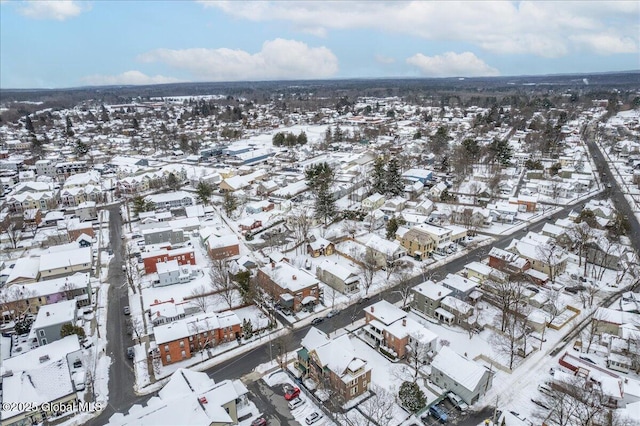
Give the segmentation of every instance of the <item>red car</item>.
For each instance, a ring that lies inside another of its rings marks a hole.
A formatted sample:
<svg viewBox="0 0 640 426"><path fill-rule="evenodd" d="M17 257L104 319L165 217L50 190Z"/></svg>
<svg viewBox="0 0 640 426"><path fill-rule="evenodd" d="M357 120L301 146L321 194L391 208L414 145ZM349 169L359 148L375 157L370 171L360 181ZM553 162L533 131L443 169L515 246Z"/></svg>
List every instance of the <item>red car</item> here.
<svg viewBox="0 0 640 426"><path fill-rule="evenodd" d="M267 424L267 422L265 418L263 417L256 419L251 423L251 426L266 426Z"/></svg>
<svg viewBox="0 0 640 426"><path fill-rule="evenodd" d="M285 392L284 396L286 400L291 400L294 398L298 397L300 393L300 389L297 387L295 387L293 388L290 387L286 389Z"/></svg>

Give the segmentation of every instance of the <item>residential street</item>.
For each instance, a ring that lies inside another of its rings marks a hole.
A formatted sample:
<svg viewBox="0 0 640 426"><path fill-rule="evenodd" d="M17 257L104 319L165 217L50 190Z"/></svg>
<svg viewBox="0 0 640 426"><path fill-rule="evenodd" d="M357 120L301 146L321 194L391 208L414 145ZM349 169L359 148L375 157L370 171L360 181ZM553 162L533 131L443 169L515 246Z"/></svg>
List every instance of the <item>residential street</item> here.
<svg viewBox="0 0 640 426"><path fill-rule="evenodd" d="M125 331L125 319L122 309L128 303L124 283L125 279L121 271L121 217L118 213L117 208L113 208L110 217L110 235L115 257L110 264L109 279L110 286L107 331L109 340L107 348L113 361L110 371L109 396L109 405L100 416L89 424L104 424L114 412L127 412L133 404L145 404L153 395L138 396L133 392L134 376L130 361L126 358L125 349L133 343ZM262 345L233 359L223 362L205 372L216 381L239 378L252 371L257 365L268 362L277 351L273 347L270 352L270 340L265 340ZM627 215L632 228L632 243L636 250L640 250L640 226L619 189L599 150L589 142L588 146L600 171L605 173L613 187L611 193L617 209ZM523 236L525 231L518 231L512 234L498 237L492 245L478 248L446 264L430 270L427 275L440 279L448 273L453 273L463 268L466 263L484 257L491 247L506 248L512 239ZM324 321L317 327L328 333L344 327L363 316L362 311L365 305L356 303L332 318ZM402 297L391 287L378 294L371 296L369 303L374 303L382 299L395 303ZM553 214L552 218L565 217L571 210L579 207L591 199L600 196L596 194L589 198L565 207L560 211ZM297 345L308 331L309 325L292 331L292 347ZM530 231L539 231L547 222L546 218L540 217L537 223L528 226ZM475 424L476 420L486 417L487 411L480 413L472 414L466 424ZM412 285L417 285L425 279L420 274L411 280ZM284 424L282 414L270 413L273 418ZM263 396L256 396L258 407L264 406ZM258 389L255 385L250 387L254 392Z"/></svg>

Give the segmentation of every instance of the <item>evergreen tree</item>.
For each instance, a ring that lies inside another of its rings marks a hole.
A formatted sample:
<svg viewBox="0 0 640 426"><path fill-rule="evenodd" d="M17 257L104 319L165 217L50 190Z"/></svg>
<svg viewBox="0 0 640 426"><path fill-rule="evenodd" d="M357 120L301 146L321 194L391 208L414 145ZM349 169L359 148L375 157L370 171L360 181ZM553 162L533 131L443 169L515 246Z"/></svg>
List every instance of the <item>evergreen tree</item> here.
<svg viewBox="0 0 640 426"><path fill-rule="evenodd" d="M333 142L333 137L331 127L328 126L325 132L325 136L324 139L325 143L329 144Z"/></svg>
<svg viewBox="0 0 640 426"><path fill-rule="evenodd" d="M272 144L275 146L280 146L284 145L285 138L285 134L282 132L277 132L272 138Z"/></svg>
<svg viewBox="0 0 640 426"><path fill-rule="evenodd" d="M79 157L81 157L87 154L89 150L89 149L88 145L80 141L77 141L74 150L75 155Z"/></svg>
<svg viewBox="0 0 640 426"><path fill-rule="evenodd" d="M335 201L331 189L334 179L334 171L328 163L324 162L311 166L305 170L305 176L309 187L315 198L315 214L316 218L324 220L326 226L328 219L335 217L336 212Z"/></svg>
<svg viewBox="0 0 640 426"><path fill-rule="evenodd" d="M238 205L236 197L231 192L227 191L224 194L223 204L223 208L227 216L230 217L232 214L236 209Z"/></svg>
<svg viewBox="0 0 640 426"><path fill-rule="evenodd" d="M512 149L510 145L507 140L501 139L496 137L489 146L489 150L491 154L492 159L498 162L504 166L509 164L512 156Z"/></svg>
<svg viewBox="0 0 640 426"><path fill-rule="evenodd" d="M413 413L417 412L425 406L426 402L425 398L424 393L417 383L411 382L403 382L400 388L398 396L403 406Z"/></svg>
<svg viewBox="0 0 640 426"><path fill-rule="evenodd" d="M180 181L174 173L169 173L166 180L166 184L170 189L174 190L174 191L179 189L181 185Z"/></svg>
<svg viewBox="0 0 640 426"><path fill-rule="evenodd" d="M250 339L253 335L253 326L250 320L245 318L243 321L242 325L242 329L243 333L245 339Z"/></svg>
<svg viewBox="0 0 640 426"><path fill-rule="evenodd" d="M110 121L109 120L109 114L105 106L103 105L101 105L101 121L106 122Z"/></svg>
<svg viewBox="0 0 640 426"><path fill-rule="evenodd" d="M70 323L65 323L67 324L63 324L60 330L60 335L61 337L65 337L73 334L77 334L79 338L81 338L85 337L85 332L83 328L79 326L74 325Z"/></svg>
<svg viewBox="0 0 640 426"><path fill-rule="evenodd" d="M382 157L377 157L374 163L373 175L372 190L377 193L386 194L385 161Z"/></svg>
<svg viewBox="0 0 640 426"><path fill-rule="evenodd" d="M449 140L451 139L448 133L448 129L444 126L440 126L433 137L431 138L430 145L432 151L435 155L439 155L443 153L448 147Z"/></svg>
<svg viewBox="0 0 640 426"><path fill-rule="evenodd" d="M34 156L38 158L41 158L44 153L44 151L43 142L34 135L32 138L31 145L31 150Z"/></svg>
<svg viewBox="0 0 640 426"><path fill-rule="evenodd" d="M397 158L393 157L388 162L385 174L385 182L386 192L394 196L401 195L404 191L404 187Z"/></svg>
<svg viewBox="0 0 640 426"><path fill-rule="evenodd" d="M133 129L138 130L139 128L139 123L136 117L133 117L132 121L132 125Z"/></svg>
<svg viewBox="0 0 640 426"><path fill-rule="evenodd" d="M35 129L31 119L29 115L26 115L25 118L25 128L31 135L35 134Z"/></svg>
<svg viewBox="0 0 640 426"><path fill-rule="evenodd" d="M152 201L147 200L143 197L138 195L132 198L133 207L133 211L135 215L137 215L142 212L151 211L154 209L154 205Z"/></svg>
<svg viewBox="0 0 640 426"><path fill-rule="evenodd" d="M297 140L297 144L300 145L305 145L307 142L307 136L305 132L303 131L298 135Z"/></svg>
<svg viewBox="0 0 640 426"><path fill-rule="evenodd" d="M199 202L203 204L208 205L211 199L213 193L213 189L211 185L206 182L201 182L197 185L196 192Z"/></svg>
<svg viewBox="0 0 640 426"><path fill-rule="evenodd" d="M66 134L69 138L70 137L74 135L73 126L71 119L71 117L67 115L66 118L66 130L65 128Z"/></svg>
<svg viewBox="0 0 640 426"><path fill-rule="evenodd" d="M386 227L386 238L392 241L395 237L396 231L398 230L399 226L399 221L394 217L393 217L387 222Z"/></svg>

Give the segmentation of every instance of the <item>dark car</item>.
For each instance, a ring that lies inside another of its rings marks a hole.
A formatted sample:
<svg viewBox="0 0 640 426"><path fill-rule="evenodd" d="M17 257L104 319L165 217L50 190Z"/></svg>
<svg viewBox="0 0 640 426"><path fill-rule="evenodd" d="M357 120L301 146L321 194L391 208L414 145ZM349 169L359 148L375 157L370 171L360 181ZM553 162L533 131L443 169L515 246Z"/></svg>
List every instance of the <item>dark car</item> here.
<svg viewBox="0 0 640 426"><path fill-rule="evenodd" d="M127 357L130 359L134 359L135 355L135 351L134 347L128 347L127 350Z"/></svg>
<svg viewBox="0 0 640 426"><path fill-rule="evenodd" d="M267 424L266 418L262 417L252 421L251 426L266 426Z"/></svg>
<svg viewBox="0 0 640 426"><path fill-rule="evenodd" d="M321 323L323 320L323 318L321 317L316 317L318 318L314 318L311 322L312 325L316 325Z"/></svg>

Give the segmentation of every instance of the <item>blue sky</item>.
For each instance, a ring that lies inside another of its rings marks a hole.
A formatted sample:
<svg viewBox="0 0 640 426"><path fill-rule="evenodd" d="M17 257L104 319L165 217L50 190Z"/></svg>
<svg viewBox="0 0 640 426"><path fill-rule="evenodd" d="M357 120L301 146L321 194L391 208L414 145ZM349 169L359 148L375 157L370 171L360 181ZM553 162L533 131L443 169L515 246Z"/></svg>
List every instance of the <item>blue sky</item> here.
<svg viewBox="0 0 640 426"><path fill-rule="evenodd" d="M523 2L500 1L419 1L415 2L385 1L179 1L14 1L0 0L0 88L53 88L113 84L145 84L190 81L222 81L341 78L487 76L640 70L640 1L584 1Z"/></svg>

